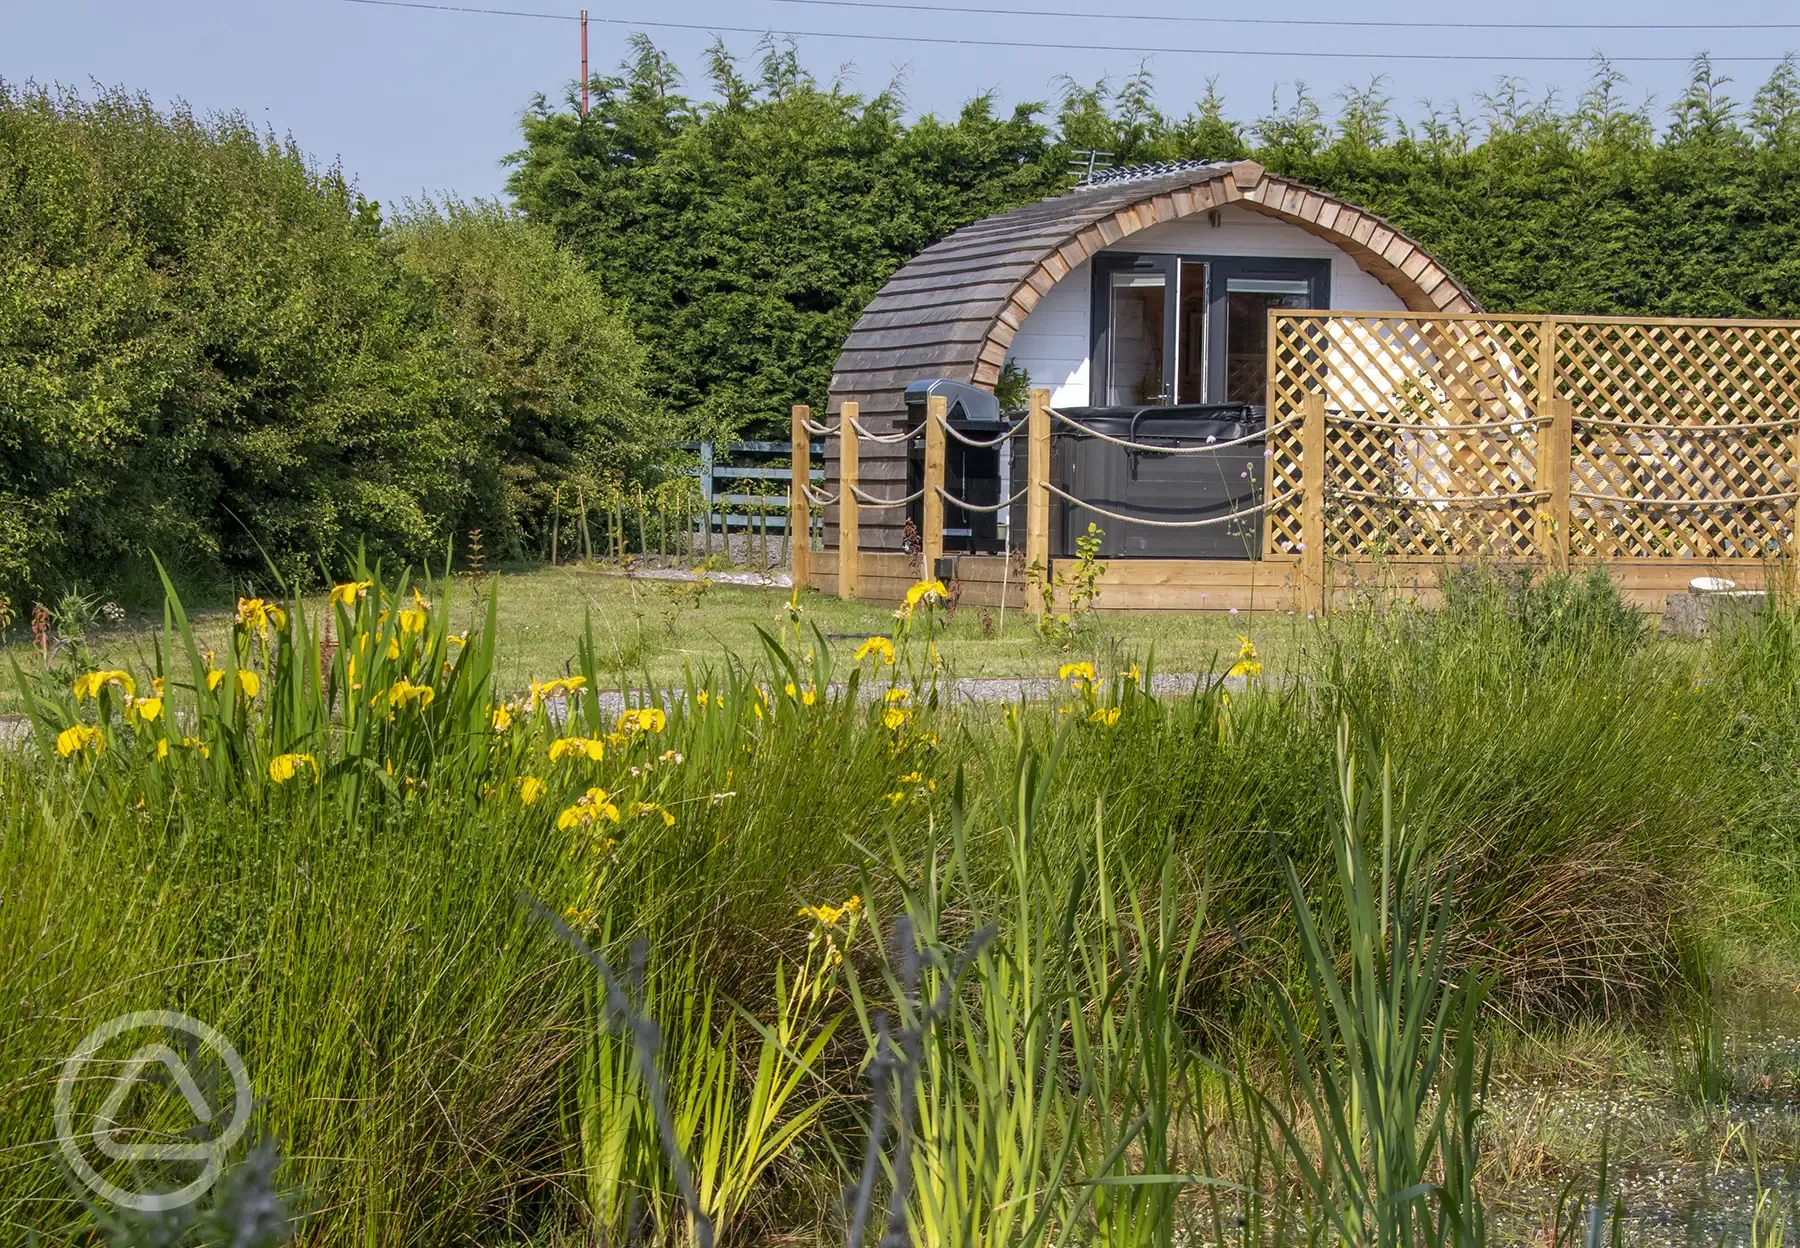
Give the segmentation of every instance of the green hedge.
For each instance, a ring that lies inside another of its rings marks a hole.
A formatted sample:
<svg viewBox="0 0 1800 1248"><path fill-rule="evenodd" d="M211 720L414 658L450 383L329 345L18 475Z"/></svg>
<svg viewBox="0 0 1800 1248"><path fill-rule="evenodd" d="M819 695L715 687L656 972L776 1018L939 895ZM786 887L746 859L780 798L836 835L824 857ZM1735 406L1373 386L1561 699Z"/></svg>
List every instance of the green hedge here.
<svg viewBox="0 0 1800 1248"><path fill-rule="evenodd" d="M708 67L717 100L702 104L683 95L671 62L645 40L620 78L597 80L598 101L585 120L540 101L524 120L525 145L510 187L527 214L554 227L629 304L631 318L654 353L647 380L658 397L726 424L781 429L791 401L823 402L836 353L864 303L905 259L959 226L1070 185L1070 160L1085 149L1110 150L1116 163L1247 156L1386 216L1434 251L1494 310L1663 315L1800 316L1800 77L1790 59L1744 104L1733 103L1709 62L1696 61L1690 87L1662 119L1623 103L1627 84L1602 61L1587 92L1565 110L1505 82L1478 100L1478 115L1438 109L1409 124L1397 119L1381 82L1342 93L1333 119L1302 89L1264 118L1234 122L1212 91L1179 118L1159 112L1149 74L1091 88L1067 83L1058 107L1023 103L1007 114L980 96L951 123L928 116L907 125L897 88L867 98L811 80L781 48L766 53L755 83L719 50Z"/></svg>
<svg viewBox="0 0 1800 1248"><path fill-rule="evenodd" d="M114 588L154 550L196 579L264 573L266 555L293 572L360 540L380 554L412 560L442 553L453 536L481 528L488 551L512 553L533 542L549 480L625 461L659 434L638 382L643 354L588 272L539 227L496 207L417 208L393 227L334 169L316 169L295 145L255 131L237 115L203 120L115 91L92 99L0 84L0 592L19 604L73 587Z"/></svg>

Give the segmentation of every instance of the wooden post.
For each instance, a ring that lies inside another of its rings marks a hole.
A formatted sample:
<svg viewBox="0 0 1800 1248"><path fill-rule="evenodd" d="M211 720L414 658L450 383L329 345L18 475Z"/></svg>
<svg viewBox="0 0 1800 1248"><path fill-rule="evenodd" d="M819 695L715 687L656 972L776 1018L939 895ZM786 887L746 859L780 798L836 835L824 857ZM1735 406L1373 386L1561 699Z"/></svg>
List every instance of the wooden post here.
<svg viewBox="0 0 1800 1248"><path fill-rule="evenodd" d="M1550 423L1541 430L1539 469L1540 488L1549 491L1544 503L1549 531L1543 550L1553 567L1560 572L1568 572L1570 553L1571 483L1573 448L1573 406L1570 400L1554 396L1546 403Z"/></svg>
<svg viewBox="0 0 1800 1248"><path fill-rule="evenodd" d="M1302 511L1301 586L1303 610L1324 614L1327 606L1325 575L1325 541L1326 423L1324 394L1312 393L1303 399L1302 458Z"/></svg>
<svg viewBox="0 0 1800 1248"><path fill-rule="evenodd" d="M936 566L944 551L944 506L941 491L945 479L947 399L939 394L927 398L921 542L923 570L921 580L932 580L936 575Z"/></svg>
<svg viewBox="0 0 1800 1248"><path fill-rule="evenodd" d="M859 505L855 495L859 482L859 439L854 425L859 418L859 402L844 402L840 414L840 467L838 577L839 597L844 600L855 600L858 594L859 552Z"/></svg>
<svg viewBox="0 0 1800 1248"><path fill-rule="evenodd" d="M1539 324L1537 392L1537 414L1541 421L1537 429L1536 489L1546 494L1536 507L1535 539L1538 553L1551 567L1561 570L1566 567L1567 533L1567 498L1569 457L1572 452L1572 437L1566 441L1562 438L1563 426L1557 407L1558 370L1557 365L1557 323L1554 317L1544 317ZM1556 502L1559 479L1562 487L1563 506L1559 509Z"/></svg>
<svg viewBox="0 0 1800 1248"><path fill-rule="evenodd" d="M806 492L810 482L810 435L806 426L810 416L810 407L798 403L791 408L791 458L790 509L786 533L792 584L795 589L809 589L811 580L810 519L810 501Z"/></svg>
<svg viewBox="0 0 1800 1248"><path fill-rule="evenodd" d="M1049 406L1051 393L1046 389L1035 388L1030 391L1027 424L1027 487L1026 504L1027 518L1025 552L1027 566L1038 566L1047 581L1049 571L1049 480L1051 451ZM1040 614L1049 606L1041 589L1031 585L1027 591L1027 608Z"/></svg>

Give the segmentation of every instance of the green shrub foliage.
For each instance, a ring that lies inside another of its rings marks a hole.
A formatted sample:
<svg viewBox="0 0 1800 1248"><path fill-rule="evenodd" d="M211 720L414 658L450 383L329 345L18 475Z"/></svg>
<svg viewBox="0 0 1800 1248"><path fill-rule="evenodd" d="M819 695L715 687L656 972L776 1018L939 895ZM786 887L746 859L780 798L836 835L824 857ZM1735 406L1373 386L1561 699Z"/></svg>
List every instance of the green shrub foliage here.
<svg viewBox="0 0 1800 1248"><path fill-rule="evenodd" d="M1742 104L1704 57L1665 119L1627 103L1628 83L1600 61L1589 89L1565 109L1507 79L1466 107L1430 108L1421 120L1401 121L1381 80L1338 92L1334 118L1301 86L1253 122L1232 121L1211 88L1183 117L1162 114L1148 73L1090 87L1066 81L1056 107L1026 102L1004 115L991 97L977 97L951 123L930 117L903 125L897 87L866 98L807 78L787 49L765 49L760 81L749 82L721 49L710 60L711 104L684 97L672 63L643 40L621 77L597 80L598 101L586 119L539 104L527 114L512 190L529 216L553 225L630 305L636 327L652 349L650 389L672 405L730 423L781 429L789 402L823 403L836 353L864 303L907 258L956 227L1068 186L1090 148L1112 153L1113 164L1247 157L1379 213L1428 246L1492 309L1523 312L1780 317L1800 315L1800 77L1790 59Z"/></svg>
<svg viewBox="0 0 1800 1248"><path fill-rule="evenodd" d="M489 550L515 549L534 534L549 480L630 453L650 432L638 381L641 352L594 282L541 228L494 208L421 208L393 230L335 169L317 169L293 143L256 132L240 115L202 120L114 90L93 99L0 83L0 592L46 596L76 584L109 585L154 549L200 578L266 570L265 556L296 572L353 541L401 558L441 556L451 535L482 528Z"/></svg>

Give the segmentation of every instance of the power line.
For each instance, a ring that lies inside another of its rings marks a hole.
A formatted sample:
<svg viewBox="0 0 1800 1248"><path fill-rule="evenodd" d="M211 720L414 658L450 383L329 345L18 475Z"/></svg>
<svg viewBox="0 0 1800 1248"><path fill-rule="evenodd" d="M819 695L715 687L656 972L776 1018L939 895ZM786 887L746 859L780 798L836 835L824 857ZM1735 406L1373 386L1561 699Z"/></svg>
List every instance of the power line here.
<svg viewBox="0 0 1800 1248"><path fill-rule="evenodd" d="M1732 23L1586 23L1484 22L1245 17L1212 15L1093 12L919 3L902 3L897 0L765 0L769 2L835 8L976 15L1062 18L1092 20L1263 26L1400 29L1645 32L1658 31L1683 31L1687 32L1800 30L1800 22Z"/></svg>
<svg viewBox="0 0 1800 1248"><path fill-rule="evenodd" d="M1166 45L1124 45L1012 39L1002 40L930 35L908 35L784 29L707 23L689 23L589 16L591 22L621 27L800 38L842 39L947 46L1063 51L1116 52L1155 56L1164 54L1297 59L1512 63L1592 63L1594 55L1327 51L1284 49L1182 47ZM431 3L426 0L338 0L360 5L575 22L577 17L567 14ZM1626 55L1606 58L1610 63L1690 63L1690 55ZM1711 56L1714 64L1765 64L1783 61L1783 55L1768 54L1749 56Z"/></svg>

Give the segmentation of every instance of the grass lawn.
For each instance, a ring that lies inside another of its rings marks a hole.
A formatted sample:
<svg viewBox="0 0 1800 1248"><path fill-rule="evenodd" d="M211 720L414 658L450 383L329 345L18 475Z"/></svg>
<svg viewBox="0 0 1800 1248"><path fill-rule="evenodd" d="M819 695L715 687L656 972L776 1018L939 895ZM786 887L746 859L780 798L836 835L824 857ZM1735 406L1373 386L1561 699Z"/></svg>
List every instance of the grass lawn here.
<svg viewBox="0 0 1800 1248"><path fill-rule="evenodd" d="M676 681L687 666L717 665L727 653L753 660L761 656L757 625L777 634L787 619L788 589L717 584L704 589L690 583L626 577L616 572L565 566L503 573L498 576L500 625L507 642L497 657L502 688L525 689L531 679L565 674L588 616L606 665L633 680ZM1111 646L1140 660L1153 653L1156 670L1181 673L1223 669L1237 658L1240 632L1252 638L1269 669L1278 671L1312 626L1290 615L1233 616L1219 613L1127 612L1090 615L1068 651L1044 641L1022 611L957 610L938 643L953 676L1051 676L1061 662L1104 655ZM802 621L815 624L845 661L866 636L892 629L892 608L809 592L801 595ZM93 635L88 642L101 664L149 665L161 620L144 616ZM189 604L203 644L222 643L231 614L228 607ZM477 590L489 582L458 578L452 608L460 624L474 620ZM14 626L4 652L23 666L36 661L23 627ZM18 693L10 679L0 682L0 711L18 711ZM308 607L323 608L322 596Z"/></svg>

